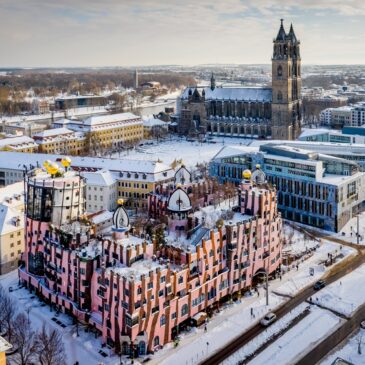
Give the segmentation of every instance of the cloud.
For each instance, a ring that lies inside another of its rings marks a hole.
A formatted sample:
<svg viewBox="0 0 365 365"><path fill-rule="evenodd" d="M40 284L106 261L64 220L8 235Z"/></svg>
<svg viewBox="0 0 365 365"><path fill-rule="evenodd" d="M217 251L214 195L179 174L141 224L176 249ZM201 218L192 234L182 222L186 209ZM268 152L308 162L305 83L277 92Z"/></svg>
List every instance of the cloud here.
<svg viewBox="0 0 365 365"><path fill-rule="evenodd" d="M365 12L365 3L357 0L300 0L284 5L278 0L227 0L216 2L205 0L137 0L61 0L57 1L39 0L0 0L0 35L2 42L1 66L83 66L162 64L235 63L270 63L272 39L276 34L281 16L294 23L297 34L302 41L303 50L302 56L311 63L331 61L344 50L349 54L348 63L364 60L364 52L358 46L365 31L361 17ZM346 44L339 46L340 38L346 39ZM325 33L327 38L324 45L323 38Z"/></svg>

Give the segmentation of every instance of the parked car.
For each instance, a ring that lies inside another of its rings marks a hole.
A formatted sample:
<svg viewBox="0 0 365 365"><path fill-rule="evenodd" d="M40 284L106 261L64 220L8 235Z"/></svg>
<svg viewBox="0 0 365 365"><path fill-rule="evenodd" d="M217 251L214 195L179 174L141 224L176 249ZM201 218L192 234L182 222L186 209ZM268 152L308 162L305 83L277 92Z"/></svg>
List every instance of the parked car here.
<svg viewBox="0 0 365 365"><path fill-rule="evenodd" d="M360 327L363 329L365 329L365 320L364 320L360 323Z"/></svg>
<svg viewBox="0 0 365 365"><path fill-rule="evenodd" d="M326 286L326 284L324 280L320 280L316 282L314 286L314 290L319 290Z"/></svg>
<svg viewBox="0 0 365 365"><path fill-rule="evenodd" d="M269 312L271 313L266 314L266 316L260 321L261 325L265 326L266 327L268 326L276 320L276 318L277 318L275 313Z"/></svg>

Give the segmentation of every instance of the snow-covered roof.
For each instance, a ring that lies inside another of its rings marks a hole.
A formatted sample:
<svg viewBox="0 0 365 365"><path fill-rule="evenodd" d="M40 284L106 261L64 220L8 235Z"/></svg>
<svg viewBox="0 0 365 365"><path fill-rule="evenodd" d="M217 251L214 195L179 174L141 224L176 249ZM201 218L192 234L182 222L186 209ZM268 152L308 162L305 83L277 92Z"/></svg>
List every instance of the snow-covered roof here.
<svg viewBox="0 0 365 365"><path fill-rule="evenodd" d="M7 185L7 186L0 188L0 204L2 204L15 208L19 208L23 206L24 206L24 183L22 182L15 182L17 183Z"/></svg>
<svg viewBox="0 0 365 365"><path fill-rule="evenodd" d="M299 138L303 138L305 137L319 135L328 133L332 133L341 134L341 132L337 131L335 131L323 128L304 128L303 130L302 128L302 132L299 137Z"/></svg>
<svg viewBox="0 0 365 365"><path fill-rule="evenodd" d="M272 102L272 89L270 88L239 87L217 87L213 90L209 87L200 88L199 86L198 90L201 96L203 89L205 92L205 100L212 100L216 99L221 100L229 100L247 101ZM196 88L186 88L182 94L181 99L187 99L189 94L190 89L193 93Z"/></svg>
<svg viewBox="0 0 365 365"><path fill-rule="evenodd" d="M103 210L95 214L94 213L90 219L90 221L94 224L99 224L109 220L112 220L113 216L113 213L107 210Z"/></svg>
<svg viewBox="0 0 365 365"><path fill-rule="evenodd" d="M122 113L114 114L99 116L92 116L86 119L85 118L84 125L87 126L94 126L102 124L118 122L122 121L135 120L140 120L142 119L138 116L134 114L128 112L126 113Z"/></svg>
<svg viewBox="0 0 365 365"><path fill-rule="evenodd" d="M109 170L103 169L104 170L100 170L93 172L84 172L83 171L82 176L86 178L87 185L108 186L114 185L116 181L115 177Z"/></svg>
<svg viewBox="0 0 365 365"><path fill-rule="evenodd" d="M0 353L5 352L12 348L12 345L8 342L2 337L0 335Z"/></svg>
<svg viewBox="0 0 365 365"><path fill-rule="evenodd" d="M10 146L14 147L16 146L20 148L22 147L29 146L37 146L32 138L31 138L27 136L17 136L19 137L15 137L0 139L0 148L7 147L5 146Z"/></svg>
<svg viewBox="0 0 365 365"><path fill-rule="evenodd" d="M0 204L0 235L6 234L15 231L19 230L22 227L24 227L24 215L17 210L13 208L3 204ZM16 225L16 221L20 221L18 225Z"/></svg>
<svg viewBox="0 0 365 365"><path fill-rule="evenodd" d="M48 129L41 132L36 133L32 136L42 138L58 136L60 135L73 133L75 132L71 130L66 128L56 128L52 129Z"/></svg>
<svg viewBox="0 0 365 365"><path fill-rule="evenodd" d="M254 153L259 151L259 147L243 146L224 146L212 159L212 160L222 158L226 158L238 155L242 155L244 153Z"/></svg>
<svg viewBox="0 0 365 365"><path fill-rule="evenodd" d="M71 167L82 169L106 169L115 172L123 173L123 179L135 180L139 178L146 181L159 181L174 177L174 170L170 167L160 162L149 160L133 160L112 158L90 157L73 156L72 159ZM23 170L24 169L23 165L36 167L37 166L42 167L45 160L59 161L64 157L63 155L45 154L21 154L16 152L0 151L0 168L7 169ZM147 174L146 179L143 179L143 174ZM129 172L131 176L127 176ZM138 177L135 176L136 173Z"/></svg>
<svg viewBox="0 0 365 365"><path fill-rule="evenodd" d="M144 118L143 121L143 126L145 127L149 127L151 128L157 126L163 126L167 127L169 124L169 122L165 122L157 118Z"/></svg>

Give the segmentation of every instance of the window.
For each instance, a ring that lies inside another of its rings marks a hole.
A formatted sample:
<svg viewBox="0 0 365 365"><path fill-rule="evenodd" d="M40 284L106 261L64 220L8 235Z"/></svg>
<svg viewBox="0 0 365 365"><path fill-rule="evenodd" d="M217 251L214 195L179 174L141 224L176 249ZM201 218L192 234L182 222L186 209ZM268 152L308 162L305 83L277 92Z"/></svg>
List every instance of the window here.
<svg viewBox="0 0 365 365"><path fill-rule="evenodd" d="M188 314L188 305L186 304L185 303L182 307L181 312L181 316L186 316L184 315Z"/></svg>
<svg viewBox="0 0 365 365"><path fill-rule="evenodd" d="M277 69L277 75L278 77L282 77L283 75L283 70L281 65L279 65Z"/></svg>
<svg viewBox="0 0 365 365"><path fill-rule="evenodd" d="M172 313L171 317L172 319L176 319L176 312Z"/></svg>
<svg viewBox="0 0 365 365"><path fill-rule="evenodd" d="M281 91L278 91L277 96L277 100L280 101L283 99L283 96Z"/></svg>
<svg viewBox="0 0 365 365"><path fill-rule="evenodd" d="M166 323L166 319L165 315L162 315L160 319L160 326L164 326Z"/></svg>

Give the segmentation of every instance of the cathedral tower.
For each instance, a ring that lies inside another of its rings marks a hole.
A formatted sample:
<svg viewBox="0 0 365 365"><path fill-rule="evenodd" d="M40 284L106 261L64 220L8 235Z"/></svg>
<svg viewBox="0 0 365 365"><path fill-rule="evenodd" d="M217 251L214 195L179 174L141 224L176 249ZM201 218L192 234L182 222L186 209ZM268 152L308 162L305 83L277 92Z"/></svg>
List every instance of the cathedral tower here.
<svg viewBox="0 0 365 365"><path fill-rule="evenodd" d="M278 36L274 40L274 45L272 61L272 139L287 140L295 140L300 134L301 117L302 113L301 88L301 72L300 41L296 38L292 24L287 35L284 29L282 18Z"/></svg>

